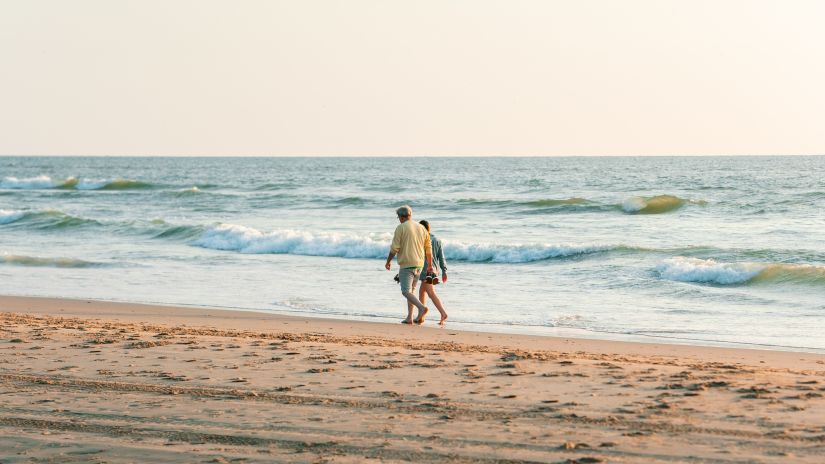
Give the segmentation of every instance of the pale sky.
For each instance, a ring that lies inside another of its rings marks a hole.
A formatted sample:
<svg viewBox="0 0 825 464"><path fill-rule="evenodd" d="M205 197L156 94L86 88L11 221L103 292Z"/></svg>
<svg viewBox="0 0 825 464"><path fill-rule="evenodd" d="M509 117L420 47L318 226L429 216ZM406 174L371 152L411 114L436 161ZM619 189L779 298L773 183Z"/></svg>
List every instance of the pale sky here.
<svg viewBox="0 0 825 464"><path fill-rule="evenodd" d="M0 155L580 155L825 154L825 0L536 0L223 1L205 0L0 0Z"/></svg>

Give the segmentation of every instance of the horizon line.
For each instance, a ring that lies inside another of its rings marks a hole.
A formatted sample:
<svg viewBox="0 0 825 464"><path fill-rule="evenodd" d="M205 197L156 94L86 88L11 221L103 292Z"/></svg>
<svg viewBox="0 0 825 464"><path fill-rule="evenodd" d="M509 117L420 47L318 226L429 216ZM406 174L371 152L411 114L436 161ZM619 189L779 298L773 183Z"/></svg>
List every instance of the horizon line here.
<svg viewBox="0 0 825 464"><path fill-rule="evenodd" d="M125 157L138 157L145 158L149 157L168 158L176 157L185 158L411 158L415 157L426 158L562 158L629 157L761 157L794 156L798 157L813 156L825 156L825 151L818 153L788 153L758 154L727 154L723 153L711 154L540 154L534 155L528 154L524 155L476 154L471 155L453 154L297 154L293 155L275 154L266 155L256 154L118 154L0 154L0 158L21 157Z"/></svg>

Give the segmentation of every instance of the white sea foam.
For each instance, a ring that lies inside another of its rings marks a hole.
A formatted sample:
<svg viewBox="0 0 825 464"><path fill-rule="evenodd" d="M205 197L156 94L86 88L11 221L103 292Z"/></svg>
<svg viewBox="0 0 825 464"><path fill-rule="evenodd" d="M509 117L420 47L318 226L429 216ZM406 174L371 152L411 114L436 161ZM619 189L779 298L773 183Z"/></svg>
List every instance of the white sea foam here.
<svg viewBox="0 0 825 464"><path fill-rule="evenodd" d="M243 253L257 253L290 254L316 256L329 256L349 258L376 258L386 255L390 242L386 237L360 236L332 233L313 233L291 230L279 230L268 233L263 233L253 228L229 224L221 224L207 230L192 244L206 248L235 251Z"/></svg>
<svg viewBox="0 0 825 464"><path fill-rule="evenodd" d="M203 191L196 186L192 186L191 188L182 189L175 192L174 195L178 197L186 197L200 195Z"/></svg>
<svg viewBox="0 0 825 464"><path fill-rule="evenodd" d="M207 230L192 244L200 247L246 253L260 253L287 254L352 258L385 258L389 249L391 236L387 234L362 236L347 234L310 232L291 230L278 230L268 233L261 232L253 228L229 224L221 224ZM476 262L521 263L600 252L621 248L605 245L551 245L547 244L517 245L478 244L457 242L445 242L445 257L449 260Z"/></svg>
<svg viewBox="0 0 825 464"><path fill-rule="evenodd" d="M26 214L24 211L10 210L0 209L0 225L9 223L14 222L22 218Z"/></svg>
<svg viewBox="0 0 825 464"><path fill-rule="evenodd" d="M681 257L673 257L664 260L655 267L662 278L669 280L685 282L712 283L725 285L746 283L756 277L768 267L764 264L754 263L721 263L711 259L704 260L699 258Z"/></svg>
<svg viewBox="0 0 825 464"><path fill-rule="evenodd" d="M622 209L626 212L630 213L634 213L644 209L647 205L644 199L640 197L631 197L622 202Z"/></svg>
<svg viewBox="0 0 825 464"><path fill-rule="evenodd" d="M0 188L7 189L45 189L54 188L60 184L54 182L49 176L42 175L35 177L29 178L5 177L0 183Z"/></svg>

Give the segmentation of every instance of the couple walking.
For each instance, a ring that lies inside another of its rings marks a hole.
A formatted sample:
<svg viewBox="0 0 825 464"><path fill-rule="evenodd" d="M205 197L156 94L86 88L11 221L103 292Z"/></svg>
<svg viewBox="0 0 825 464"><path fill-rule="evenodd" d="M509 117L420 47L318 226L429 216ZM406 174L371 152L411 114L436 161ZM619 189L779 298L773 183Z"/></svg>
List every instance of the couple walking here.
<svg viewBox="0 0 825 464"><path fill-rule="evenodd" d="M436 270L440 268L442 281L447 282L447 268L440 240L430 234L430 227L428 221L412 222L412 208L408 206L401 206L396 212L400 223L395 230L389 254L385 266L387 270L391 269L392 259L397 256L397 260L400 268L398 276L402 294L407 300L408 316L402 323L408 324L419 324L423 323L428 312L426 305L427 294L441 314L440 326L444 324L448 317L438 296L433 285L439 283ZM421 285L418 298L414 294L415 288L420 279ZM414 305L418 310L418 316L413 320L413 309ZM438 268L433 260L434 256L438 262Z"/></svg>

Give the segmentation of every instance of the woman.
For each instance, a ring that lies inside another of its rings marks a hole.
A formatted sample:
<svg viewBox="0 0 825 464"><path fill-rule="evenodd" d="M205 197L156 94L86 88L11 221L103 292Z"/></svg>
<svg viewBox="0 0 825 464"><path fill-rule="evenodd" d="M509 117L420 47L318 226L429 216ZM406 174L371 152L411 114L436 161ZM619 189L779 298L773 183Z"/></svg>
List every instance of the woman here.
<svg viewBox="0 0 825 464"><path fill-rule="evenodd" d="M434 284L438 284L438 274L440 268L441 280L446 283L448 278L446 273L447 269L446 263L441 242L438 238L430 233L432 247L433 265L433 270L436 276L433 280L432 275L429 276L432 283L428 283L428 276L422 272L420 278L421 284L419 292L419 300L422 304L426 304L427 294L433 302L440 313L441 317L439 324L443 326L448 317L440 299L435 291ZM429 221L423 220L419 223L424 226L429 233L430 229ZM414 322L418 324L423 323L426 313L424 313ZM429 263L425 262L424 269L427 269Z"/></svg>

